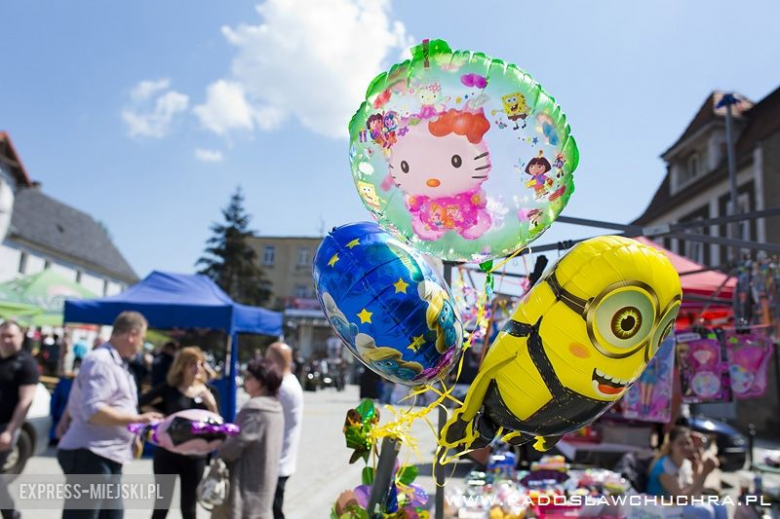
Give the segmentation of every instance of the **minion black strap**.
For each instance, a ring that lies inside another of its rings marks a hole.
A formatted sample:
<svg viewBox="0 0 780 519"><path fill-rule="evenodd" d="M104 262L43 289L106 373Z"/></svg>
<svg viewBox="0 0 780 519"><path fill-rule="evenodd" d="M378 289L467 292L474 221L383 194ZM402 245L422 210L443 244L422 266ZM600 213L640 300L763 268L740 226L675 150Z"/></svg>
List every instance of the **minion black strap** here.
<svg viewBox="0 0 780 519"><path fill-rule="evenodd" d="M549 358L546 353L539 333L542 317L533 325L513 320L510 320L505 326L503 331L515 337L528 337L527 348L531 360L541 376L547 388L555 399L568 399L569 393L563 386L557 376Z"/></svg>

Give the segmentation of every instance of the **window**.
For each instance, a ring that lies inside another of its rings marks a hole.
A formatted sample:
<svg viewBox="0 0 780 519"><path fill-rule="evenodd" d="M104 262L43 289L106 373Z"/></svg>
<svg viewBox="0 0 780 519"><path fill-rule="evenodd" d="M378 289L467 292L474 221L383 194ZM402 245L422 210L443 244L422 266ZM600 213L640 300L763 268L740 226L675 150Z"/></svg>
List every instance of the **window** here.
<svg viewBox="0 0 780 519"><path fill-rule="evenodd" d="M306 267L311 266L310 253L310 249L302 247L298 249L298 253L297 266Z"/></svg>
<svg viewBox="0 0 780 519"><path fill-rule="evenodd" d="M265 246L264 250L263 259L263 266L273 266L275 263L275 246Z"/></svg>
<svg viewBox="0 0 780 519"><path fill-rule="evenodd" d="M295 290L295 297L298 298L304 298L308 297L308 287L305 285L296 285Z"/></svg>
<svg viewBox="0 0 780 519"><path fill-rule="evenodd" d="M690 156L688 160L687 171L687 179L689 180L694 178L699 175L700 169L700 161L699 156L696 152Z"/></svg>
<svg viewBox="0 0 780 519"><path fill-rule="evenodd" d="M27 266L28 256L26 252L21 252L20 257L18 271L21 275L26 273Z"/></svg>

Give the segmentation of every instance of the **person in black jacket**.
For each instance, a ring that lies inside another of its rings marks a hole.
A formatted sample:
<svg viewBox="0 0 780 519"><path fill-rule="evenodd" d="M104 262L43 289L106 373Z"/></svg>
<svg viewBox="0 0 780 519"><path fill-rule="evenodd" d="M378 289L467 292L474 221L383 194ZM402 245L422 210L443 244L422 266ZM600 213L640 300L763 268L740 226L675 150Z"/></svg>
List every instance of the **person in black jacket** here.
<svg viewBox="0 0 780 519"><path fill-rule="evenodd" d="M165 383L166 379L174 360L179 344L174 341L170 341L165 343L161 351L154 360L152 365L151 382L153 388Z"/></svg>
<svg viewBox="0 0 780 519"><path fill-rule="evenodd" d="M207 375L203 352L197 347L185 347L178 352L168 373L166 382L155 387L139 399L139 407L150 406L166 415L189 409L202 409L218 413L217 391L206 385ZM196 519L197 487L203 475L206 464L206 456L191 456L171 452L161 447L156 448L153 460L154 475L169 474L178 475L181 479L181 511L183 519ZM163 498L156 503L152 519L165 519L172 498L173 486L165 484L162 480L158 480Z"/></svg>

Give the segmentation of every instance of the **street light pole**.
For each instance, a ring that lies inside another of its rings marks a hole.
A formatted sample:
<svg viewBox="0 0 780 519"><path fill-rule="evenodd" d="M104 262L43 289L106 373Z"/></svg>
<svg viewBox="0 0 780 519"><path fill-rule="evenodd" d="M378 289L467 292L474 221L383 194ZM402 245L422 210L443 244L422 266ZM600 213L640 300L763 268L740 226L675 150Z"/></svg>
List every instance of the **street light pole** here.
<svg viewBox="0 0 780 519"><path fill-rule="evenodd" d="M730 189L730 205L728 215L732 216L738 213L737 199L738 195L736 177L736 161L733 136L733 120L732 107L739 102L732 93L726 93L716 106L719 108L726 107L726 129L727 155ZM732 223L730 227L731 231L729 236L738 240L740 237L737 231L739 227L739 223ZM739 262L739 247L732 248L732 261Z"/></svg>

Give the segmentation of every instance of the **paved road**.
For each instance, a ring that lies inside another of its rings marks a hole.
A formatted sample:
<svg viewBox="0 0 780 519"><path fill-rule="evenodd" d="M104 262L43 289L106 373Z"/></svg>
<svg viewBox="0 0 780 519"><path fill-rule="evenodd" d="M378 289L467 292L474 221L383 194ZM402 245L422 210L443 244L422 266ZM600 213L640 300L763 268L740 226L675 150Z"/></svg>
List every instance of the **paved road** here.
<svg viewBox="0 0 780 519"><path fill-rule="evenodd" d="M291 477L287 485L285 511L288 519L321 519L329 517L329 509L341 491L358 486L363 465L362 460L349 466L350 452L345 446L342 430L346 411L359 403L357 386L349 386L342 393L331 389L314 393L306 392L302 443L300 448L297 473ZM406 448L402 449L400 459L416 464L431 464L435 442L431 429L421 420L415 424L412 434L420 441L419 449L423 458L417 458ZM25 474L45 474L61 472L55 457L55 452L52 448L46 455L31 459L25 470ZM133 462L125 467L125 474L152 474L151 459L141 459ZM126 510L125 519L148 519L151 515L149 511ZM55 519L57 513L26 511L24 517ZM420 476L419 480L428 491L432 492L434 487L431 477ZM199 507L198 518L209 518L210 514ZM174 519L182 517L177 510L172 510L167 517ZM421 468L421 473L430 473L430 466ZM178 502L178 496L173 499Z"/></svg>

